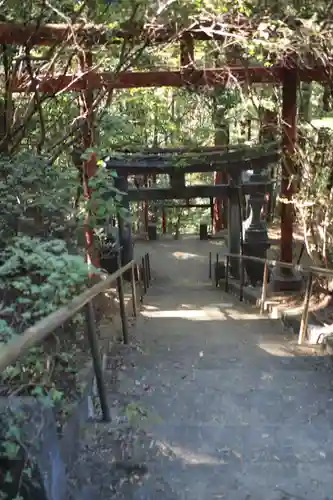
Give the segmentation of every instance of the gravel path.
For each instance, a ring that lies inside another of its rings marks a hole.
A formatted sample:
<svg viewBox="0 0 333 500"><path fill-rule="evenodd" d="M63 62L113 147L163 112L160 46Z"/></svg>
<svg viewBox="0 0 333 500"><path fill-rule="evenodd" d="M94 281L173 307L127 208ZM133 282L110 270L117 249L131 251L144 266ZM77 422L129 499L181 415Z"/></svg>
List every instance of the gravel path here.
<svg viewBox="0 0 333 500"><path fill-rule="evenodd" d="M85 478L90 477L92 487L87 498L105 500L109 498L179 500L332 500L333 444L333 411L332 372L326 359L300 350L282 329L280 324L258 316L253 308L238 304L237 300L213 288L207 280L207 254L210 249L215 252L217 244L186 239L182 241L157 242L149 246L154 279L140 317L132 331L133 342L131 348L119 348L117 356L110 356L107 371L114 423L91 425L87 433L79 469ZM145 244L140 244L136 252L145 251ZM124 422L125 415L131 425L116 422ZM114 370L117 359L120 369ZM111 376L117 371L116 381Z"/></svg>

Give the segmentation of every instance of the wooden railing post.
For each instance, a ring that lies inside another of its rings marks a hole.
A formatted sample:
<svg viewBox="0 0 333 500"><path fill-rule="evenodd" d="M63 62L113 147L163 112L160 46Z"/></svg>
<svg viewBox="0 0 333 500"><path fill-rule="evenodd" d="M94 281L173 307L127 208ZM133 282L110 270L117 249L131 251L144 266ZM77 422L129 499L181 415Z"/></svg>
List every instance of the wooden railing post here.
<svg viewBox="0 0 333 500"><path fill-rule="evenodd" d="M143 287L141 274L140 265L136 263L136 265L137 279L140 291L140 301L142 304L143 300Z"/></svg>
<svg viewBox="0 0 333 500"><path fill-rule="evenodd" d="M306 290L304 299L302 316L301 321L299 332L298 343L300 346L304 342L307 330L308 325L309 305L310 300L311 296L313 281L313 276L312 272L310 272L308 278Z"/></svg>
<svg viewBox="0 0 333 500"><path fill-rule="evenodd" d="M215 272L215 285L217 289L218 286L218 275L219 259L219 255L220 254L216 253L216 257Z"/></svg>
<svg viewBox="0 0 333 500"><path fill-rule="evenodd" d="M239 300L242 302L244 299L244 263L242 255L240 255L240 283L239 296Z"/></svg>
<svg viewBox="0 0 333 500"><path fill-rule="evenodd" d="M133 261L131 269L131 286L132 296L133 316L136 317L137 317L137 299L136 286L135 267L135 262Z"/></svg>
<svg viewBox="0 0 333 500"><path fill-rule="evenodd" d="M146 255L147 266L147 270L148 274L149 284L151 281L151 274L150 257L148 252Z"/></svg>
<svg viewBox="0 0 333 500"><path fill-rule="evenodd" d="M226 256L225 265L225 292L228 292L229 288L229 263L230 259L229 255Z"/></svg>
<svg viewBox="0 0 333 500"><path fill-rule="evenodd" d="M268 264L266 260L264 267L263 278L262 290L260 306L260 314L263 315L265 310L265 305L267 293L268 275Z"/></svg>
<svg viewBox="0 0 333 500"><path fill-rule="evenodd" d="M123 278L122 273L117 279L117 286L119 302L120 310L121 321L122 325L123 341L124 345L129 343L128 334L128 327L126 314L125 303L124 293ZM119 270L121 268L120 253L120 249L117 253L117 258L118 266Z"/></svg>
<svg viewBox="0 0 333 500"><path fill-rule="evenodd" d="M149 260L148 253L146 253L144 257L145 262L145 266L146 282L147 289L149 288L150 284L150 279L149 264Z"/></svg>
<svg viewBox="0 0 333 500"><path fill-rule="evenodd" d="M93 306L91 301L85 306L86 308L87 334L90 346L93 362L94 371L95 375L97 388L102 411L103 421L111 421L110 411L107 399L107 395L105 385L103 372L100 352L99 348L97 335L96 328L96 323L94 311Z"/></svg>
<svg viewBox="0 0 333 500"><path fill-rule="evenodd" d="M145 259L143 256L141 260L142 262L142 274L143 290L144 296L147 292L147 287L146 274L145 263Z"/></svg>

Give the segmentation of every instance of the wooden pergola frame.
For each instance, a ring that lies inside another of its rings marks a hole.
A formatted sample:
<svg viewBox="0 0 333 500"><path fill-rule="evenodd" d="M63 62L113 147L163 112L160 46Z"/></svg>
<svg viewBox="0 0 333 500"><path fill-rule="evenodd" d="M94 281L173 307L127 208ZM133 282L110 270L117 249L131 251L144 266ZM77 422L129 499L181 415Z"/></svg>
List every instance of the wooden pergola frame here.
<svg viewBox="0 0 333 500"><path fill-rule="evenodd" d="M73 35L76 42L86 49L86 55L81 62L81 74L71 75L54 75L32 80L28 76L11 82L11 87L14 92L32 92L36 90L45 93L53 94L62 91L84 91L84 113L90 123L84 138L84 146L88 148L94 146L94 139L91 133L93 117L92 115L93 89L105 89L143 87L196 87L200 86L221 87L228 85L233 81L248 84L263 83L278 84L282 85L282 147L283 151L281 197L286 202L281 205L281 237L280 260L291 264L293 255L293 206L291 202L295 187L290 180L290 174L298 172L295 160L297 137L297 89L300 81L311 81L326 82L331 80L333 66L317 65L313 67L300 67L294 62L296 58L289 57L283 64L270 67L246 67L234 66L202 70L195 69L194 60L195 40L224 40L226 36L222 26L216 25L214 30L208 33L206 27L196 26L179 32L169 27L141 27L130 30L118 30L111 32L103 26L89 25L78 25L70 27L66 25L53 25L37 26L0 23L0 43L33 46L53 45L56 43L73 42ZM122 38L149 43L163 43L173 41L180 44L180 71L160 71L124 72L116 75L112 73L98 73L92 70L93 62L90 50L92 45L104 43L119 43ZM88 181L96 172L96 162L93 156L85 165L85 196L90 197ZM87 238L88 252L92 252L92 232L87 229ZM94 262L99 264L95 257Z"/></svg>

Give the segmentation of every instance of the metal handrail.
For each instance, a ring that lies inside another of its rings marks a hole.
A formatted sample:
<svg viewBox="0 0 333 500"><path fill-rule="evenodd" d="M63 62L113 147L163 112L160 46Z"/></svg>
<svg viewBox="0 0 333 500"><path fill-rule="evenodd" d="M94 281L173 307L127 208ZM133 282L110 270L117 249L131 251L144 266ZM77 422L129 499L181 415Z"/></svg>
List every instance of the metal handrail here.
<svg viewBox="0 0 333 500"><path fill-rule="evenodd" d="M138 264L133 260L109 276L102 282L96 284L75 298L65 306L52 313L24 331L21 335L17 335L7 344L1 348L0 355L0 373L10 365L17 361L28 349L39 344L57 328L70 319L86 306L87 335L90 344L97 387L103 415L103 420L110 421L110 413L107 399L100 353L96 328L96 323L92 300L102 293L108 290L112 284L116 281L117 285L122 324L123 342L128 344L128 329L124 299L123 278L123 274L131 269L131 286L133 309L133 316L137 315L136 281L135 272L139 280L142 275L142 278L145 284L144 291L148 288L151 275L149 256L147 253L142 262L141 270L139 271ZM140 301L142 302L142 288L140 283Z"/></svg>
<svg viewBox="0 0 333 500"><path fill-rule="evenodd" d="M230 253L225 254L226 259L225 266L225 291L228 292L229 284L229 268L230 258L235 258L239 259L241 264L245 260L247 260L264 264L261 298L260 301L260 314L264 314L268 282L268 268L278 266L285 268L292 269L301 272L306 273L308 276L304 299L302 315L298 337L298 343L300 346L304 342L308 326L309 306L313 283L313 275L333 276L333 269L322 268L317 266L304 266L270 259L266 259L252 256ZM241 266L240 286L239 295L240 301L243 301L244 277L244 265ZM209 276L211 279L212 273L211 267L212 265L212 255L209 251ZM217 253L216 262L217 266L219 258ZM218 286L218 280L216 279L215 285Z"/></svg>
<svg viewBox="0 0 333 500"><path fill-rule="evenodd" d="M237 254L227 253L226 256L233 258L237 258L245 260L250 260L261 263L265 264L266 263L270 266L275 267L273 266L278 266L293 269L297 271L304 272L312 272L316 274L326 275L333 276L333 269L329 269L315 266L304 266L292 263L288 263L281 261L269 259L265 259L257 257Z"/></svg>

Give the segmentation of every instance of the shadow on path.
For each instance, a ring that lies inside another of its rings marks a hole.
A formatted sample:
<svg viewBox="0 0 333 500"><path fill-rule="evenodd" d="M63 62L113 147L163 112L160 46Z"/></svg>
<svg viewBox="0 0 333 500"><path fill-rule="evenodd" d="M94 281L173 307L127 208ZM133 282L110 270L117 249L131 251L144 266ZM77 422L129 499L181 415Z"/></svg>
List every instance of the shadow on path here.
<svg viewBox="0 0 333 500"><path fill-rule="evenodd" d="M332 372L329 360L308 350L300 349L282 328L280 323L258 316L254 309L239 304L234 298L212 288L205 278L207 260L196 257L173 260L176 242L165 249L157 246L153 258L155 281L150 291L134 334L139 347L127 350L119 379L118 391L140 406L139 425L144 427L153 443L153 453L146 458L151 476L157 480L145 482L133 492L133 498L174 498L188 500L224 498L228 500L332 500L331 479L333 459L333 397ZM164 488L154 489L153 484L162 476Z"/></svg>
<svg viewBox="0 0 333 500"><path fill-rule="evenodd" d="M96 484L100 484L96 498L123 498L127 500L214 500L332 500L333 444L333 378L329 360L309 350L299 348L288 332L282 331L281 323L260 317L254 309L240 304L237 300L212 287L207 278L209 244L188 239L184 242L155 243L150 250L154 281L133 331L131 347L117 346L118 359L111 353L108 374L112 379L114 363L121 365L117 373L117 383L110 386L110 399L117 416L126 414L133 425L132 441L125 454L127 459L146 464L148 473L143 476L135 473L119 482L116 494L109 491L106 478L110 469L109 461L114 452L107 438L109 426L102 427L103 443L95 455Z"/></svg>

